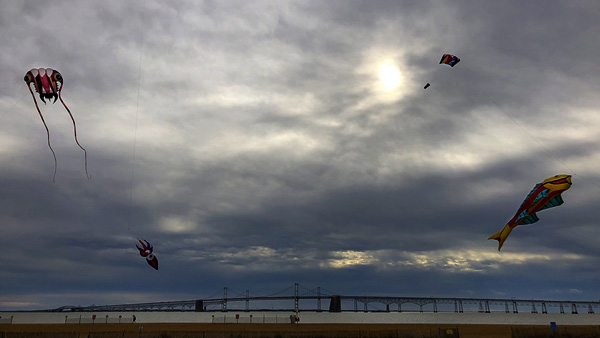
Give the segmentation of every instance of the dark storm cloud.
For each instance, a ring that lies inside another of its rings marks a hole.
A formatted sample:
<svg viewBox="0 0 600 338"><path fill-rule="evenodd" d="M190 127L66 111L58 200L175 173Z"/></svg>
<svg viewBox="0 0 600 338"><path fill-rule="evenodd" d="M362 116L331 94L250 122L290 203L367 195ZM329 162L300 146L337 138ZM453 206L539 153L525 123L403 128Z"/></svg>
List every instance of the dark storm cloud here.
<svg viewBox="0 0 600 338"><path fill-rule="evenodd" d="M303 2L147 2L55 3L45 7L28 1L4 4L0 14L2 70L8 80L0 84L1 191L1 249L9 259L0 261L0 309L21 301L27 308L199 298L218 291L223 286L265 294L298 283L326 288L342 294L362 294L597 299L596 205L598 146L596 115L599 65L596 61L598 5L555 1L550 7L529 3L355 1ZM84 179L81 151L74 145L70 121L60 106L43 105L59 160L58 183L50 183L52 164L42 127L21 78L30 67L51 67L60 70L66 80L63 95L77 119L79 138L88 150L92 180ZM516 228L500 254L487 237L501 228L535 184L548 177L562 172L575 174L563 206L541 212L538 224ZM382 90L378 77L379 66L387 62L398 67L405 82L392 91ZM140 236L152 241L161 264L158 274L148 267L133 245ZM442 53L458 54L462 61L455 68L437 64Z"/></svg>

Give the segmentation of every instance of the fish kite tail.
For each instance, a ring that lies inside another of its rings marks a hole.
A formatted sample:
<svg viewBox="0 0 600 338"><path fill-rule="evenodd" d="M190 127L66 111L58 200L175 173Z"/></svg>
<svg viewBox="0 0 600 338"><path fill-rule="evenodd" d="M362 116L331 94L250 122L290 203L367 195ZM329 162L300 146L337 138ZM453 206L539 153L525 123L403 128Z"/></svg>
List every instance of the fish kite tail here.
<svg viewBox="0 0 600 338"><path fill-rule="evenodd" d="M498 248L498 252L501 248L513 229L513 228L508 225L506 225L503 229L489 237L488 240L498 240L499 243Z"/></svg>

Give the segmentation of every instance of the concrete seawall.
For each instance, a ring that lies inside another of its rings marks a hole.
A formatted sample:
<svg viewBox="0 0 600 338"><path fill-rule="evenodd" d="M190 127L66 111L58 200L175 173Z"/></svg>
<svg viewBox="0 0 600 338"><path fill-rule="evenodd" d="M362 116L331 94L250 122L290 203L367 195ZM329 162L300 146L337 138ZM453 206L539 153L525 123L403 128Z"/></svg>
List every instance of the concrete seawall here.
<svg viewBox="0 0 600 338"><path fill-rule="evenodd" d="M334 323L375 324L458 324L549 325L552 321L560 325L600 325L600 314L590 314L586 313L574 314L546 313L509 313L499 312L485 313L469 312L461 313L447 312L429 313L407 312L374 313L352 312L333 313L325 312L299 312L299 324L323 324ZM251 323L256 324L263 323L267 324L290 323L290 317L296 313L283 311L269 312L238 312L231 311L227 312L57 312L0 312L0 323L7 323L12 315L12 324L65 324L92 323L92 317L95 323L116 323L120 320L123 324L131 321L134 314L136 317L136 323L224 323L240 324Z"/></svg>
<svg viewBox="0 0 600 338"><path fill-rule="evenodd" d="M293 312L246 312L206 313L184 312L63 313L7 312L0 314L0 338L54 338L59 337L82 338L170 338L338 338L476 338L577 337L600 337L600 315L593 314L469 313L330 313L300 312L298 322L292 324ZM549 322L556 322L556 331L552 330ZM12 324L6 323L12 315ZM136 323L131 322L134 314Z"/></svg>

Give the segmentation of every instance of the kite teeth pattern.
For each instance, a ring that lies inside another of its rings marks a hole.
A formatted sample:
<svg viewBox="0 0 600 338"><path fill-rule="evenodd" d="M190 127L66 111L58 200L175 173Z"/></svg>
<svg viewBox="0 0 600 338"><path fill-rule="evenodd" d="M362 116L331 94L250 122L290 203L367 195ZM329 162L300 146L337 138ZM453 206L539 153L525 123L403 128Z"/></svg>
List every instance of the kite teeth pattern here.
<svg viewBox="0 0 600 338"><path fill-rule="evenodd" d="M31 86L33 84L35 90L39 95L40 99L46 104L45 99L50 99L54 98L53 104L59 99L68 113L72 121L74 130L74 135L76 143L84 152L86 178L90 179L91 177L88 172L87 157L87 153L86 149L82 147L78 140L77 135L76 123L72 114L67 106L62 99L61 92L64 84L64 80L60 72L50 68L40 68L38 69L32 69L25 74L24 79L29 89L35 104L37 110L47 132L47 142L54 158L54 169L53 182L55 182L57 170L57 162L56 155L50 143L50 137L49 130L39 107Z"/></svg>

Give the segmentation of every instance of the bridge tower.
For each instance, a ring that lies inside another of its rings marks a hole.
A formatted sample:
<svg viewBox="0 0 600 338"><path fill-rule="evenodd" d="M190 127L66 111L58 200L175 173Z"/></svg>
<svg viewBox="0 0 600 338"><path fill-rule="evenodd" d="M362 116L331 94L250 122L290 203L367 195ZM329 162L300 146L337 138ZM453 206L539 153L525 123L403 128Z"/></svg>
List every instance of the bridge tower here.
<svg viewBox="0 0 600 338"><path fill-rule="evenodd" d="M226 312L227 310L227 293L228 287L224 287L223 299L222 304L221 310L222 312Z"/></svg>
<svg viewBox="0 0 600 338"><path fill-rule="evenodd" d="M300 284L296 283L294 285L294 308L296 313L300 312L299 311L299 285Z"/></svg>
<svg viewBox="0 0 600 338"><path fill-rule="evenodd" d="M320 287L317 287L317 312L321 312L321 292Z"/></svg>
<svg viewBox="0 0 600 338"><path fill-rule="evenodd" d="M246 295L245 308L245 312L249 312L249 290L246 290Z"/></svg>

